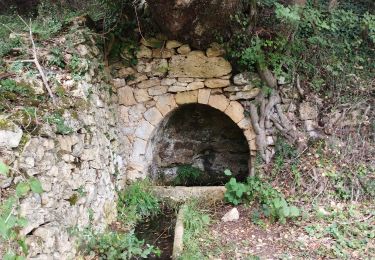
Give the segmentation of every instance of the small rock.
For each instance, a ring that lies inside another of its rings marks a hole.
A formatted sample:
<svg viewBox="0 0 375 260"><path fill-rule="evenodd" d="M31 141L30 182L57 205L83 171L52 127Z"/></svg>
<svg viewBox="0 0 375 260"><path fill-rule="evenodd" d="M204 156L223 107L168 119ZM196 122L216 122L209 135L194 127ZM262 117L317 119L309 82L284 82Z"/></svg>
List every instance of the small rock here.
<svg viewBox="0 0 375 260"><path fill-rule="evenodd" d="M240 99L246 100L255 98L260 92L261 90L259 88L255 88L249 91L245 91L237 92L235 94L231 94L230 96L230 100L242 100Z"/></svg>
<svg viewBox="0 0 375 260"><path fill-rule="evenodd" d="M167 40L166 47L168 49L172 49L177 48L183 45L183 44L177 41L173 40L169 40L168 42Z"/></svg>
<svg viewBox="0 0 375 260"><path fill-rule="evenodd" d="M12 122L5 119L0 118L0 147L17 148L21 140L23 133L22 129L20 128Z"/></svg>
<svg viewBox="0 0 375 260"><path fill-rule="evenodd" d="M180 54L184 55L188 54L191 50L190 46L186 44L184 45L183 45L177 49L177 52Z"/></svg>
<svg viewBox="0 0 375 260"><path fill-rule="evenodd" d="M136 55L137 58L152 58L153 54L152 50L143 45L142 44Z"/></svg>
<svg viewBox="0 0 375 260"><path fill-rule="evenodd" d="M123 78L125 78L136 73L136 72L133 68L129 67L125 67L127 68L121 68L118 72L118 77Z"/></svg>
<svg viewBox="0 0 375 260"><path fill-rule="evenodd" d="M318 113L316 106L309 102L304 102L300 104L299 112L301 120L317 119Z"/></svg>
<svg viewBox="0 0 375 260"><path fill-rule="evenodd" d="M224 222L228 222L235 221L239 219L239 213L237 209L238 208L233 208L222 217L222 221Z"/></svg>
<svg viewBox="0 0 375 260"><path fill-rule="evenodd" d="M172 57L175 53L176 52L172 49L153 49L152 52L152 57L155 58L163 58L167 59Z"/></svg>
<svg viewBox="0 0 375 260"><path fill-rule="evenodd" d="M120 88L125 86L126 84L125 79L124 79L116 78L118 79L113 79L112 81L112 85L116 88Z"/></svg>

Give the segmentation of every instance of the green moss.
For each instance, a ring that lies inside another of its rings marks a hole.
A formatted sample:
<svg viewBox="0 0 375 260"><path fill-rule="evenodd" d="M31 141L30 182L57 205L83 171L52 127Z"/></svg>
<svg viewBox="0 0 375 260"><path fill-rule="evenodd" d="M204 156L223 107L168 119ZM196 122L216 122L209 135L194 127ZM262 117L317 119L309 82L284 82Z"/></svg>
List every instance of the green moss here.
<svg viewBox="0 0 375 260"><path fill-rule="evenodd" d="M5 119L0 119L0 130L7 130L11 128L12 127L12 123L9 121Z"/></svg>
<svg viewBox="0 0 375 260"><path fill-rule="evenodd" d="M68 200L71 206L76 205L77 202L79 198L78 194L74 193Z"/></svg>

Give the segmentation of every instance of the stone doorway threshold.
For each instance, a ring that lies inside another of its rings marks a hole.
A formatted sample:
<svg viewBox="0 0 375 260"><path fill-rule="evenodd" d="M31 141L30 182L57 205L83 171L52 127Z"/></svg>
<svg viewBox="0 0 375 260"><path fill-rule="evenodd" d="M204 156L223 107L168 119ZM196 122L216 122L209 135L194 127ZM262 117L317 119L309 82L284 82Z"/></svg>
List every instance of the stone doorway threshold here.
<svg viewBox="0 0 375 260"><path fill-rule="evenodd" d="M189 187L183 186L153 186L152 189L155 195L159 198L173 202L180 203L185 202L190 199L197 199L208 204L214 203L216 202L223 201L224 197L224 194L226 190L225 186L193 186Z"/></svg>

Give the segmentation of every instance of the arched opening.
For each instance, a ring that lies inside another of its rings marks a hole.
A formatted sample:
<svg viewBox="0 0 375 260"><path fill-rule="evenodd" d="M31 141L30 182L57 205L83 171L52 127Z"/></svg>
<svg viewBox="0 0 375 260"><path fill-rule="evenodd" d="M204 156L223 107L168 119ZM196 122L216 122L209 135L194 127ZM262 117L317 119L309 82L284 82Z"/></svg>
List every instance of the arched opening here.
<svg viewBox="0 0 375 260"><path fill-rule="evenodd" d="M249 171L249 167L248 163L250 156L248 143L241 129L224 113L219 110L203 104L187 104L181 106L173 111L161 122L157 131L151 141L153 149L152 154L152 164L150 169L152 177L157 183L165 185L182 185L187 186L202 185L206 186L215 185L221 185L227 182L230 177L224 174L225 169L230 169L233 175L239 180L245 179Z"/></svg>

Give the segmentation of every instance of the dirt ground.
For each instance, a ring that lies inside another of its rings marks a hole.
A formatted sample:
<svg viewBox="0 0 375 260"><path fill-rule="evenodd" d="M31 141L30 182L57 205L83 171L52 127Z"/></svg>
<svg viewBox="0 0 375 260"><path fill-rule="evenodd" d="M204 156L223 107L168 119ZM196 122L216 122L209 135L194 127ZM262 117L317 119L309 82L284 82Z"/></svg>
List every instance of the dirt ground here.
<svg viewBox="0 0 375 260"><path fill-rule="evenodd" d="M348 220L345 216L346 206L340 205L342 212L333 210L329 212L320 207L320 209L325 215L321 217L317 217L312 210L305 212L302 218L282 224L277 222L273 223L266 219L259 218L253 213L257 211L255 206L247 206L241 205L237 207L240 216L239 220L231 222L223 222L220 218L234 206L221 204L212 211L213 224L210 225L207 237L201 239L203 251L208 258L217 260L222 259L303 259L375 259L374 223L374 207L371 203L365 206L356 206L362 210L357 211L357 215ZM335 222L341 222L344 226L338 225L337 231ZM346 224L350 227L346 230Z"/></svg>

